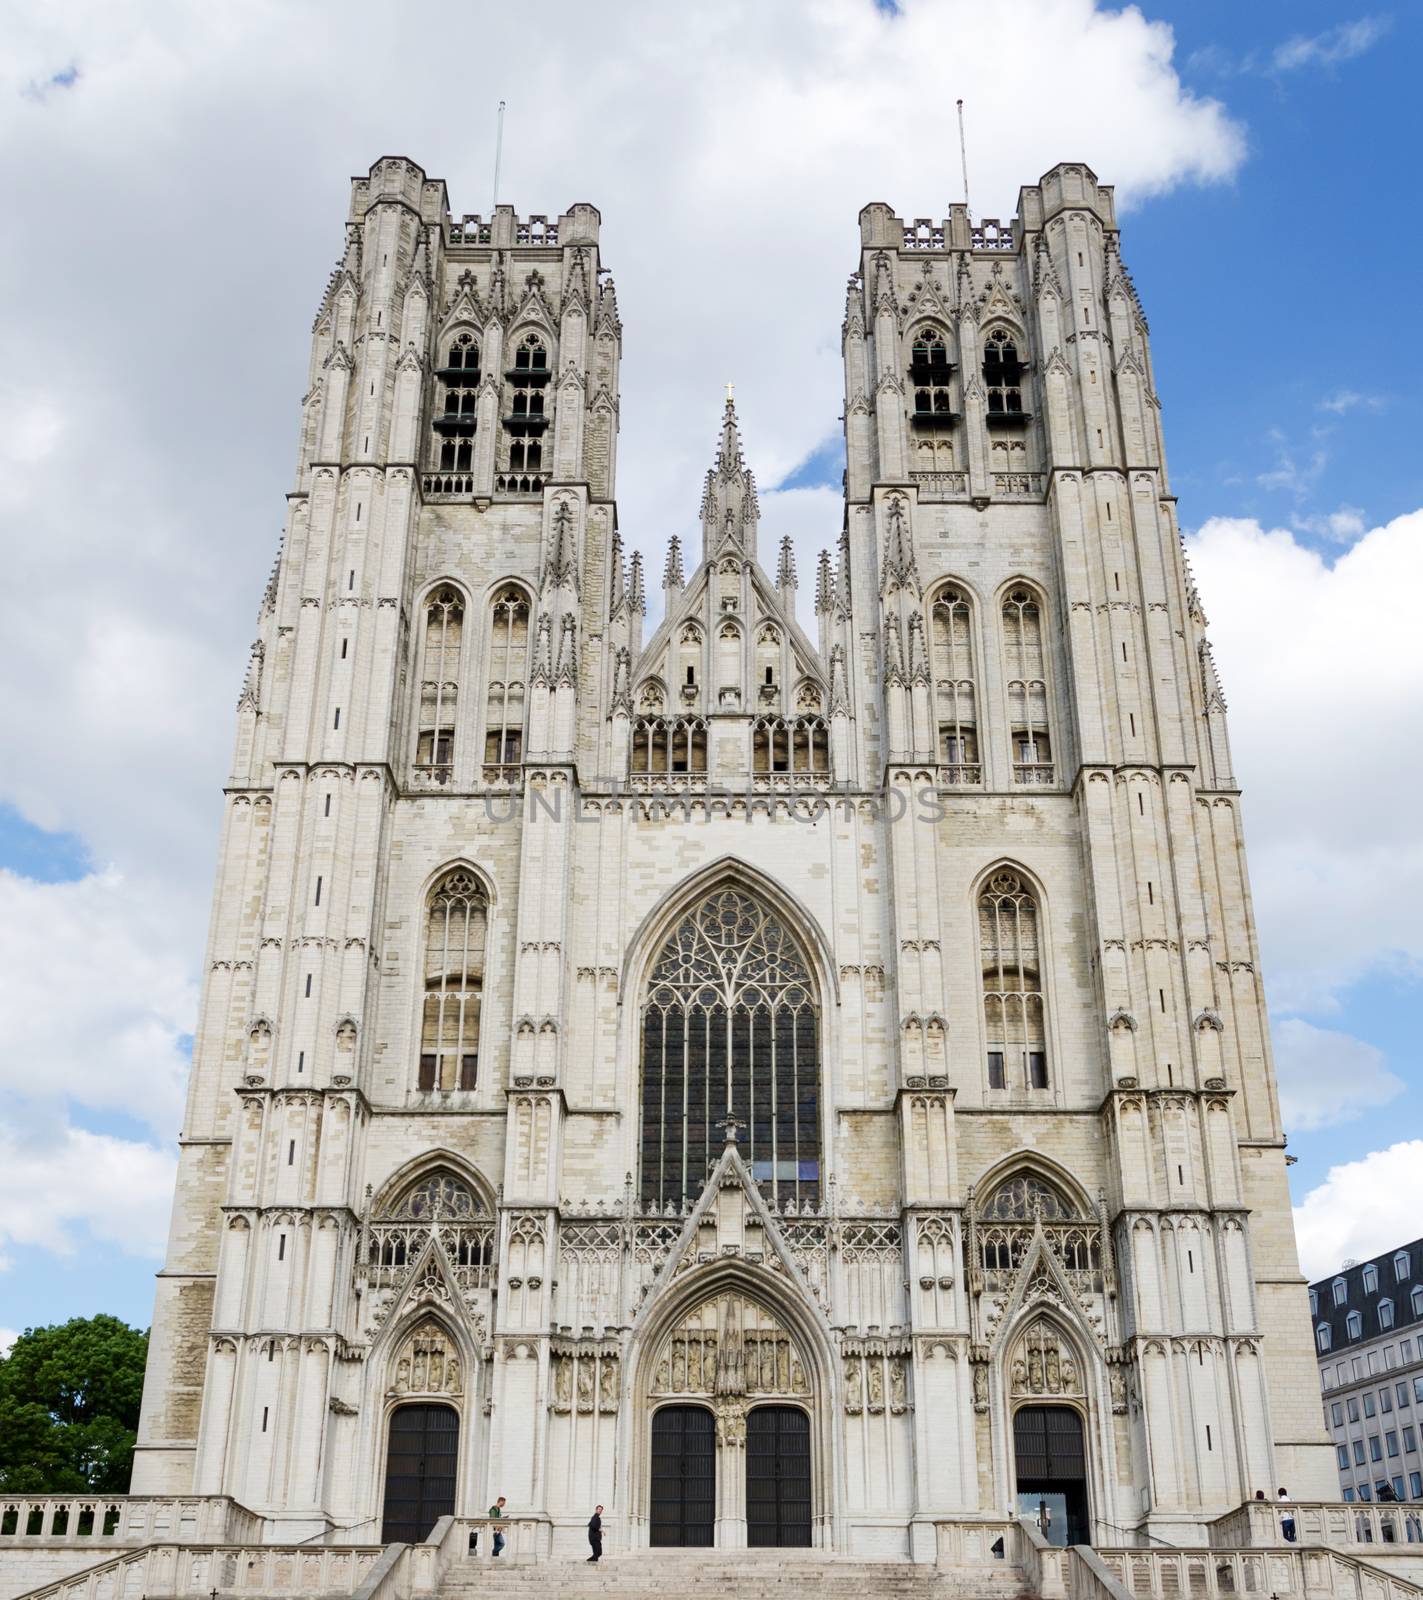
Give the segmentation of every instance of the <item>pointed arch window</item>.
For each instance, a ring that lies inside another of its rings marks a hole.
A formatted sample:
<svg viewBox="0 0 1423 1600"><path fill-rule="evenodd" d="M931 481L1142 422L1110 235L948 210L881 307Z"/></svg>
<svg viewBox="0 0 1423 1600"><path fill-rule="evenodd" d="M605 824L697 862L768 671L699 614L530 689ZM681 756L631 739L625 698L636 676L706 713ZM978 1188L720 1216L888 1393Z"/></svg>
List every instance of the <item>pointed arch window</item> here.
<svg viewBox="0 0 1423 1600"><path fill-rule="evenodd" d="M1009 423L1028 420L1023 399L1023 366L1016 337L1008 331L1000 328L989 332L984 343L983 380L986 393L986 410L989 423Z"/></svg>
<svg viewBox="0 0 1423 1600"><path fill-rule="evenodd" d="M1041 1090L1049 1087L1044 1000L1041 977L1040 922L1037 901L1020 875L1012 870L1000 870L984 885L978 900L978 915L987 1059L987 1079L990 1090Z"/></svg>
<svg viewBox="0 0 1423 1600"><path fill-rule="evenodd" d="M1017 1270L1023 1263L1038 1228L1068 1275L1083 1274L1098 1286L1103 1259L1101 1222L1084 1213L1056 1184L1034 1172L1019 1172L998 1183L983 1203L972 1206L970 1254L988 1275Z"/></svg>
<svg viewBox="0 0 1423 1600"><path fill-rule="evenodd" d="M431 593L426 605L420 676L416 768L417 778L444 786L452 780L461 670L464 611L464 597L452 585L441 585Z"/></svg>
<svg viewBox="0 0 1423 1600"><path fill-rule="evenodd" d="M1015 586L1003 597L1002 618L1013 776L1018 785L1051 785L1056 781L1049 725L1042 606L1037 592L1025 586Z"/></svg>
<svg viewBox="0 0 1423 1600"><path fill-rule="evenodd" d="M436 458L441 471L465 472L471 470L480 376L479 346L473 334L466 331L453 336L446 349L443 364L436 371L438 387L433 420Z"/></svg>
<svg viewBox="0 0 1423 1600"><path fill-rule="evenodd" d="M496 594L491 604L486 666L485 771L486 781L504 781L522 761L529 643L529 601L522 590L510 584Z"/></svg>
<svg viewBox="0 0 1423 1600"><path fill-rule="evenodd" d="M821 1195L819 1005L808 959L779 918L757 899L730 887L707 896L682 918L655 959L648 980L643 1013L641 1193L645 1206L679 1212L697 1197L721 1151L728 1118L738 1124L741 1151L758 1183L778 1206L817 1207Z"/></svg>
<svg viewBox="0 0 1423 1600"><path fill-rule="evenodd" d="M473 1089L477 1086L479 1034L487 934L487 900L482 888L470 873L460 868L443 877L429 897L425 927L424 989L417 1088L426 1093Z"/></svg>
<svg viewBox="0 0 1423 1600"><path fill-rule="evenodd" d="M955 585L947 585L937 592L931 606L931 646L940 760L946 783L978 784L982 778L978 741L976 667L972 636L972 613L966 593Z"/></svg>
<svg viewBox="0 0 1423 1600"><path fill-rule="evenodd" d="M954 368L949 359L947 341L941 330L932 325L919 330L912 344L909 374L913 393L913 416L916 426L929 429L951 426L957 419L953 409L951 381Z"/></svg>
<svg viewBox="0 0 1423 1600"><path fill-rule="evenodd" d="M496 1254L495 1223L488 1203L461 1175L440 1166L407 1186L393 1199L376 1207L366 1254L366 1269L372 1289L397 1289L429 1241L440 1251L453 1278L462 1289L485 1287L491 1281Z"/></svg>
<svg viewBox="0 0 1423 1600"><path fill-rule="evenodd" d="M549 420L546 410L546 388L550 375L548 352L541 335L530 332L516 346L513 367L506 373L508 404L504 422L508 472L517 476L517 484L505 485L525 490L540 487L530 476L539 474L543 468L543 435Z"/></svg>

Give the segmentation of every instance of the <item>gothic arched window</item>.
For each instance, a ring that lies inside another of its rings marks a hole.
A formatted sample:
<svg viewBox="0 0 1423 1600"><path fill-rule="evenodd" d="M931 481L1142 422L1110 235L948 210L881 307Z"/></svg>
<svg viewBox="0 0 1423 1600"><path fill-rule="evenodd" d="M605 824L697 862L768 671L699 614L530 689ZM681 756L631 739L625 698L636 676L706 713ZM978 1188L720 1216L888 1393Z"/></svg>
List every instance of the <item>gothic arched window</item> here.
<svg viewBox="0 0 1423 1600"><path fill-rule="evenodd" d="M987 397L987 412L990 419L1021 417L1024 413L1022 390L1022 366L1015 338L1005 329L997 329L988 334L984 344L983 378Z"/></svg>
<svg viewBox="0 0 1423 1600"><path fill-rule="evenodd" d="M681 919L652 965L648 980L643 1022L642 1199L648 1207L681 1209L698 1195L723 1146L728 1118L742 1130L741 1151L757 1181L778 1204L817 1205L820 1195L820 1098L819 1007L809 965L797 942L768 907L737 889L712 892Z"/></svg>
<svg viewBox="0 0 1423 1600"><path fill-rule="evenodd" d="M1018 784L1051 784L1055 780L1049 727L1042 610L1039 594L1024 585L1016 585L1004 597L1002 612L1008 706L1014 782Z"/></svg>
<svg viewBox="0 0 1423 1600"><path fill-rule="evenodd" d="M525 690L529 641L529 603L523 591L512 584L496 593L491 605L486 674L485 765L499 781L508 775L501 770L522 763L525 707Z"/></svg>
<svg viewBox="0 0 1423 1600"><path fill-rule="evenodd" d="M495 1260L495 1222L488 1203L463 1177L441 1166L406 1186L393 1201L378 1204L370 1229L368 1268L374 1289L399 1287L407 1270L432 1236L458 1282L467 1289L486 1285Z"/></svg>
<svg viewBox="0 0 1423 1600"><path fill-rule="evenodd" d="M478 881L465 869L456 869L440 880L428 900L425 931L424 990L419 1062L418 1086L421 1091L471 1090L477 1086L479 1030L487 932L487 898Z"/></svg>
<svg viewBox="0 0 1423 1600"><path fill-rule="evenodd" d="M931 607L932 645L932 670L936 700L940 762L947 768L948 782L975 783L981 781L977 723L976 676L971 626L971 608L966 594L956 586L948 585L937 592Z"/></svg>
<svg viewBox="0 0 1423 1600"><path fill-rule="evenodd" d="M515 365L515 372L541 372L547 370L547 353L541 338L536 334L531 334L522 340L516 352Z"/></svg>
<svg viewBox="0 0 1423 1600"><path fill-rule="evenodd" d="M978 904L980 953L982 965L988 1084L990 1089L1045 1089L1048 1085L1044 1000L1041 977L1040 927L1037 902L1019 873L1006 869L996 872L981 889Z"/></svg>
<svg viewBox="0 0 1423 1600"><path fill-rule="evenodd" d="M462 332L451 340L445 354L444 363L435 373L442 392L438 397L433 415L439 465L442 471L467 471L471 468L480 375L479 347L472 333Z"/></svg>
<svg viewBox="0 0 1423 1600"><path fill-rule="evenodd" d="M937 328L930 326L921 330L914 340L911 353L910 376L914 394L914 414L917 420L937 418L946 422L952 415L951 376L953 368L949 360L946 339Z"/></svg>
<svg viewBox="0 0 1423 1600"><path fill-rule="evenodd" d="M419 685L419 700L416 772L429 781L445 784L452 778L458 701L464 609L463 596L451 585L441 585L432 592L427 603Z"/></svg>
<svg viewBox="0 0 1423 1600"><path fill-rule="evenodd" d="M753 772L758 775L795 774L825 778L829 774L828 731L825 721L816 714L790 719L766 717L757 719L753 725Z"/></svg>
<svg viewBox="0 0 1423 1600"><path fill-rule="evenodd" d="M1065 1221L1078 1219L1079 1211L1057 1187L1037 1174L1020 1172L1002 1182L992 1192L979 1211L981 1219L1031 1223L1040 1216L1044 1221Z"/></svg>

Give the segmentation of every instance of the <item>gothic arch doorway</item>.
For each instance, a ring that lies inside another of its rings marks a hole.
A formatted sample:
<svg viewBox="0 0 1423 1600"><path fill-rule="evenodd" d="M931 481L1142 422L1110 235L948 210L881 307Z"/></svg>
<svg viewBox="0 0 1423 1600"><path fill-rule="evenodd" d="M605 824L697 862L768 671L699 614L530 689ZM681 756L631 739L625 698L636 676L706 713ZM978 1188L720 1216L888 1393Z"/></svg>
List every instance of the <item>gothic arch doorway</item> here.
<svg viewBox="0 0 1423 1600"><path fill-rule="evenodd" d="M811 1547L812 1505L809 1419L804 1410L794 1406L770 1405L753 1407L747 1419L746 1460L746 1503L747 1545L754 1547Z"/></svg>
<svg viewBox="0 0 1423 1600"><path fill-rule="evenodd" d="M1060 1547L1089 1541L1089 1524L1085 1441L1082 1416L1074 1407L1062 1405L1026 1405L1014 1412L1013 1425L1018 1516L1036 1521L1047 1542Z"/></svg>
<svg viewBox="0 0 1423 1600"><path fill-rule="evenodd" d="M650 1545L657 1547L711 1547L714 1543L716 1504L716 1432L713 1414L707 1407L692 1405L668 1405L655 1412L652 1421L651 1460Z"/></svg>
<svg viewBox="0 0 1423 1600"><path fill-rule="evenodd" d="M446 1404L414 1403L397 1406L390 1416L385 1479L382 1542L422 1543L441 1516L452 1514L455 1508L460 1424L458 1411Z"/></svg>

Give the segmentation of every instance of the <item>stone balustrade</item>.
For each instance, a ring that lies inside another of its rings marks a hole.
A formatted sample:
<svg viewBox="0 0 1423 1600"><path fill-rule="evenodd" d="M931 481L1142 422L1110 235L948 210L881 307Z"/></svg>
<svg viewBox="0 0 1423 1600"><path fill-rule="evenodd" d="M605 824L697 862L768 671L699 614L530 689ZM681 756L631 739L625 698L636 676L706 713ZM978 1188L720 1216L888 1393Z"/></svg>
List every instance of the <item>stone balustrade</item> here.
<svg viewBox="0 0 1423 1600"><path fill-rule="evenodd" d="M263 1520L227 1496L197 1497L59 1495L24 1497L0 1496L0 1552L21 1544L96 1545L140 1544L164 1540L198 1543L259 1539Z"/></svg>
<svg viewBox="0 0 1423 1600"><path fill-rule="evenodd" d="M383 1553L380 1545L355 1546L229 1544L198 1546L176 1543L155 1543L125 1551L24 1593L18 1600L114 1600L118 1596L158 1600L247 1594L262 1600L295 1600L303 1596L324 1597L354 1595Z"/></svg>
<svg viewBox="0 0 1423 1600"><path fill-rule="evenodd" d="M1423 1546L1423 1507L1399 1503L1352 1504L1343 1502L1288 1502L1251 1500L1210 1524L1209 1535L1212 1548L1259 1548L1285 1544L1284 1525L1287 1518L1294 1521L1294 1541L1305 1546L1322 1544L1333 1547L1404 1545Z"/></svg>

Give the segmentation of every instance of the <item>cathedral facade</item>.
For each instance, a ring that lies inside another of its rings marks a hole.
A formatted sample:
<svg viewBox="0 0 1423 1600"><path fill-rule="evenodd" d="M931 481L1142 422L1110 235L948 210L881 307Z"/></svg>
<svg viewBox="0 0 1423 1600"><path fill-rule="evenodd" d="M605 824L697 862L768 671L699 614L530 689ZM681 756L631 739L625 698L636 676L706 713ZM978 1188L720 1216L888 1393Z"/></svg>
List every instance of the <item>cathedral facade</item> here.
<svg viewBox="0 0 1423 1600"><path fill-rule="evenodd" d="M704 487L699 548L668 547L660 623L644 638L645 574L620 541L615 501L621 324L591 205L548 218L450 216L444 184L392 157L354 181L344 254L319 306L286 528L242 690L168 1259L159 1282L134 1492L230 1494L282 1532L410 1540L502 1497L558 1550L575 1546L596 1503L615 1547L779 1545L926 1558L936 1521L1032 1511L1055 1538L1203 1542L1206 1521L1282 1483L1300 1500L1337 1495L1290 1217L1282 1135L1224 709L1169 490L1145 318L1120 256L1111 190L1073 164L1022 190L1013 223L912 222L868 205L844 315L845 514L814 574L814 628L801 627L792 548L763 549L756 489L730 397Z"/></svg>

